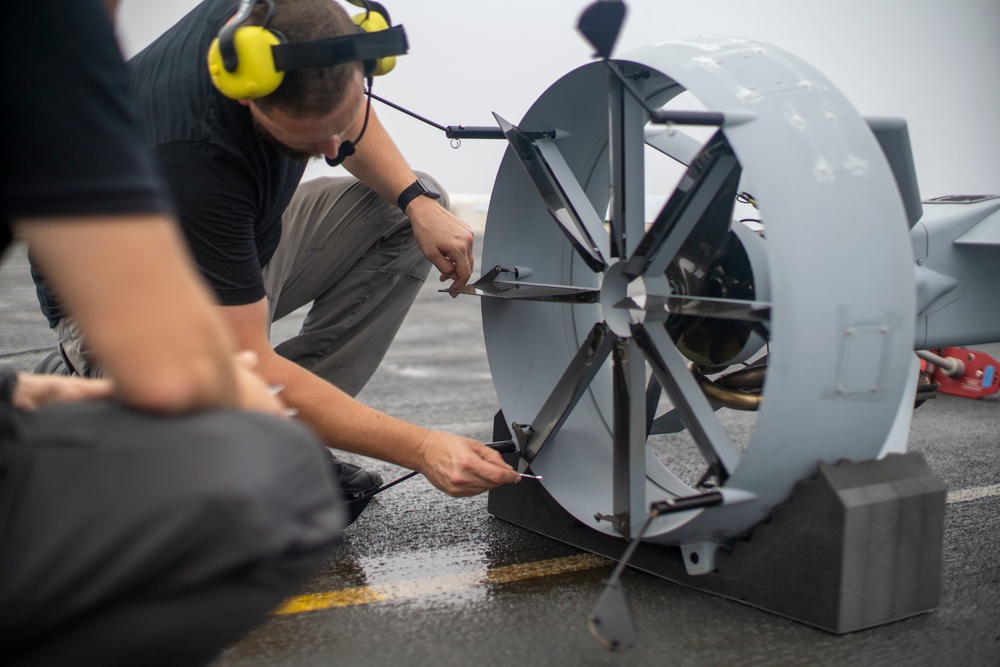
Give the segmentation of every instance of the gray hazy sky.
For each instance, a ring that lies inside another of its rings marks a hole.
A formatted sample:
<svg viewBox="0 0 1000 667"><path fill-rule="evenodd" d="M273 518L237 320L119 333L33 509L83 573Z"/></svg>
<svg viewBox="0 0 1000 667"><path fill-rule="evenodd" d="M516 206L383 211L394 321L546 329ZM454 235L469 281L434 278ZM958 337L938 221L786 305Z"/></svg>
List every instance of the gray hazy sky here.
<svg viewBox="0 0 1000 667"><path fill-rule="evenodd" d="M908 121L922 196L964 193L1000 193L1000 0L632 0L616 53L652 43L710 34L737 36L767 42L795 54L820 70L849 97L862 116L902 116ZM516 123L544 90L566 72L590 61L590 49L574 29L586 0L506 0L499 2L424 0L383 0L394 22L405 25L411 49L390 75L376 79L375 92L441 124L492 125L492 110ZM376 103L376 109L412 166L433 173L452 193L490 193L504 146L496 141L468 141L455 151L440 132ZM119 37L126 55L134 54L198 3L194 0L122 0L118 18ZM335 172L316 164L310 174ZM358 10L343 2L351 14Z"/></svg>

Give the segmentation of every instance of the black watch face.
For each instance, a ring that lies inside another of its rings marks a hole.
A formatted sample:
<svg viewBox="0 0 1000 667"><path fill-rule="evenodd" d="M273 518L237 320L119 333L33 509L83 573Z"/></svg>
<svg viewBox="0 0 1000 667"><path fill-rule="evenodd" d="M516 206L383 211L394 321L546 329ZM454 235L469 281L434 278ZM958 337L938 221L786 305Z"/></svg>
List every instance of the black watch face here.
<svg viewBox="0 0 1000 667"><path fill-rule="evenodd" d="M433 198L440 198L440 193L435 187L432 183L424 179L417 179L417 183L423 188L424 194Z"/></svg>

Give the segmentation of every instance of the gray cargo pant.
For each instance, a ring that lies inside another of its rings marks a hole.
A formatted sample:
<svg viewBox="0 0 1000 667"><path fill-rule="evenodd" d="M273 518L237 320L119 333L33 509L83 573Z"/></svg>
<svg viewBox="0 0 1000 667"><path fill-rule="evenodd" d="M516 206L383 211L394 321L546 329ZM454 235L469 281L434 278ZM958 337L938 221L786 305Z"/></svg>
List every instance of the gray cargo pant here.
<svg viewBox="0 0 1000 667"><path fill-rule="evenodd" d="M344 524L344 513L318 442L303 427L263 414L234 411L207 411L179 417L149 415L109 402L64 403L24 413L0 407L0 663L9 667L35 665L196 665L206 663L259 622L285 597L294 593L330 554Z"/></svg>
<svg viewBox="0 0 1000 667"><path fill-rule="evenodd" d="M276 352L331 382L350 395L356 396L375 372L427 276L431 265L417 246L408 218L396 207L353 178L321 178L301 183L284 214L281 242L263 272L272 322L311 302L311 306L298 335L276 346ZM441 205L449 206L445 191L435 182L442 194ZM417 173L419 177L434 181L429 175Z"/></svg>
<svg viewBox="0 0 1000 667"><path fill-rule="evenodd" d="M301 183L282 217L282 235L279 245L262 273L269 302L271 323L308 304L312 304L298 334L275 347L277 352L354 396L365 386L382 360L432 266L417 246L408 218L393 203L389 203L352 177L318 178ZM78 373L93 377L102 375L101 370L89 356L86 346L73 322L64 318L54 330L64 356ZM441 206L449 207L447 192L430 176L418 172L418 176L432 181L442 193Z"/></svg>

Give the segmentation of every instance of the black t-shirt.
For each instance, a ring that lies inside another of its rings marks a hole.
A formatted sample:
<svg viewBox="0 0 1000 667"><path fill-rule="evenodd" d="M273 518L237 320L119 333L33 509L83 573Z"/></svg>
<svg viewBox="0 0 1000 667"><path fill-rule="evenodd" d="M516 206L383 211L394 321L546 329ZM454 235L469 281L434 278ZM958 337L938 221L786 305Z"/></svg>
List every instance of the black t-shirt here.
<svg viewBox="0 0 1000 667"><path fill-rule="evenodd" d="M3 17L9 29L0 43L0 203L0 256L11 240L11 222L15 220L36 224L38 218L115 214L167 212L169 208L147 152L142 146L128 96L128 76L114 37L108 15L99 0L32 0L6 4ZM6 456L6 446L15 436L13 411L10 404L14 381L9 371L0 378L0 465Z"/></svg>
<svg viewBox="0 0 1000 667"><path fill-rule="evenodd" d="M0 210L0 253L10 241L10 221L42 217L161 212L170 210L147 152L137 140L138 130L128 97L128 77L106 12L98 0L12 2L4 8L5 24L11 28L0 42Z"/></svg>
<svg viewBox="0 0 1000 667"><path fill-rule="evenodd" d="M256 302L265 296L261 272L280 240L281 216L304 172L305 162L289 158L255 130L248 108L215 90L207 73L206 56L211 41L236 9L237 0L206 0L129 62L132 75L133 96L140 119L176 205L188 244L199 268L223 305L239 305Z"/></svg>

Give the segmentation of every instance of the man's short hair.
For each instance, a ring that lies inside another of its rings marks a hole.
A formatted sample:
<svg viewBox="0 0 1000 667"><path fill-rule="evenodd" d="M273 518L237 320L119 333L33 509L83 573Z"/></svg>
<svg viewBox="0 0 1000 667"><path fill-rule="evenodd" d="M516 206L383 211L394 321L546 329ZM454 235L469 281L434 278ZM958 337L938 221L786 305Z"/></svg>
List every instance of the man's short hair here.
<svg viewBox="0 0 1000 667"><path fill-rule="evenodd" d="M326 115L344 100L356 74L362 67L361 62L349 62L329 67L287 71L279 87L273 93L254 101L262 110L277 109L296 117ZM289 43L304 42L357 33L358 29L344 9L331 0L275 0L275 11L268 27L282 34ZM268 9L266 3L259 3L244 25L263 25Z"/></svg>

